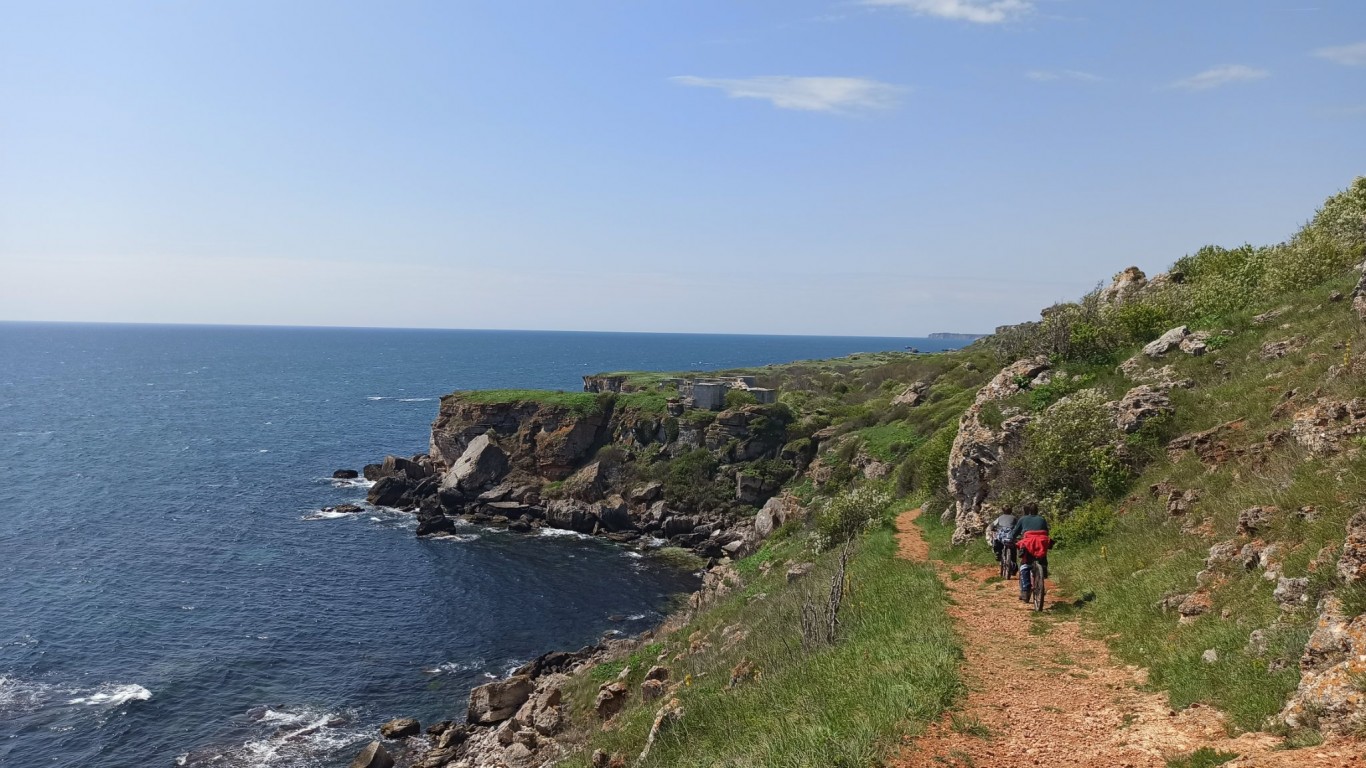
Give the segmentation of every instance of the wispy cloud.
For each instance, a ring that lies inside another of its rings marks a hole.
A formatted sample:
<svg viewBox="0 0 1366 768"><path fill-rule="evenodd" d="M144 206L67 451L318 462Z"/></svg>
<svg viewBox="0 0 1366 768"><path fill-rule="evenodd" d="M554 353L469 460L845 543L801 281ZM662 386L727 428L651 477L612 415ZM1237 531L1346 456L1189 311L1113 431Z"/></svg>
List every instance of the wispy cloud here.
<svg viewBox="0 0 1366 768"><path fill-rule="evenodd" d="M1034 7L1034 0L861 0L861 5L903 8L916 14L954 20L985 24L995 24L1014 20L1032 11Z"/></svg>
<svg viewBox="0 0 1366 768"><path fill-rule="evenodd" d="M1312 55L1348 66L1366 66L1366 41L1348 45L1321 48L1314 51Z"/></svg>
<svg viewBox="0 0 1366 768"><path fill-rule="evenodd" d="M1227 65L1210 69L1172 83L1169 87L1182 90L1195 91L1207 90L1238 82L1244 82L1258 80L1268 77L1270 73L1265 70L1242 65Z"/></svg>
<svg viewBox="0 0 1366 768"><path fill-rule="evenodd" d="M764 76L744 78L708 78L692 76L677 76L669 79L674 83L687 86L720 89L732 98L747 98L764 100L779 108L805 111L836 112L886 108L895 105L903 89L897 86L868 79L847 77L818 77Z"/></svg>
<svg viewBox="0 0 1366 768"><path fill-rule="evenodd" d="M1024 73L1028 79L1040 82L1067 80L1082 82L1101 82L1104 78L1094 74L1082 71L1063 69L1065 70L1032 70Z"/></svg>

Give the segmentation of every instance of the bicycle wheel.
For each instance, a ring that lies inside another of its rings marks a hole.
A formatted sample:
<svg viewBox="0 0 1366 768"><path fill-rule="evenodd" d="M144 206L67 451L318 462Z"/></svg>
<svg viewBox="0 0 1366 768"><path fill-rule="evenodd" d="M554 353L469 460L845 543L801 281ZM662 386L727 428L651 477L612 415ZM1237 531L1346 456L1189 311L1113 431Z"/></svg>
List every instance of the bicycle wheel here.
<svg viewBox="0 0 1366 768"><path fill-rule="evenodd" d="M1046 589L1042 566L1037 562L1030 564L1032 581L1032 604L1035 611L1043 611L1045 598Z"/></svg>
<svg viewBox="0 0 1366 768"><path fill-rule="evenodd" d="M1000 568L1001 578L1004 580L1009 580L1011 575L1011 567L1009 561L1009 553L1003 550L1000 557Z"/></svg>

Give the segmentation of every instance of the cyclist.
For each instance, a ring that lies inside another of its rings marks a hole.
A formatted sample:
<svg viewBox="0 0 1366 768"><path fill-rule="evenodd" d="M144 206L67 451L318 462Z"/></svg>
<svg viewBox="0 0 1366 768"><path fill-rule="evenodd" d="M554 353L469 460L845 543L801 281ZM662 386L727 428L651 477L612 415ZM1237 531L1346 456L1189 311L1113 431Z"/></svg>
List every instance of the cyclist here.
<svg viewBox="0 0 1366 768"><path fill-rule="evenodd" d="M1032 588L1029 565L1036 561L1040 563L1045 579L1048 575L1047 551L1052 542L1048 535L1049 528L1046 520L1039 512L1037 504L1029 502L1022 507L1023 515L1018 518L1011 530L1011 539L1016 543L1020 565L1020 601L1029 602Z"/></svg>
<svg viewBox="0 0 1366 768"><path fill-rule="evenodd" d="M1001 562L1004 557L1008 557L1013 546L1012 532L1017 520L1010 505L1004 505L1001 513L988 527L988 539L998 562Z"/></svg>

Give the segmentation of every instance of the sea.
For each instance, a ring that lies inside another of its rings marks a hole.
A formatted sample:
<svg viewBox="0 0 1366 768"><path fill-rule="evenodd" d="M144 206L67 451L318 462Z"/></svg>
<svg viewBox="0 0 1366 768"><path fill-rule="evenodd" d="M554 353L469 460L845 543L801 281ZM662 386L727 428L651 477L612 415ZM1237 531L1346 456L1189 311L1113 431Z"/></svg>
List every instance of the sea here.
<svg viewBox="0 0 1366 768"><path fill-rule="evenodd" d="M333 481L332 470L425 451L441 394L471 388L581 389L584 374L615 370L706 370L915 347L928 352L964 343L931 339L0 323L0 713L0 765L101 767L188 766L298 768L344 765L391 718L410 715L426 723L463 717L469 689L550 650L576 649L612 634L641 632L657 624L698 578L639 552L575 535L524 535L470 525L448 539L417 539L412 515L368 506L353 515L325 511L340 504L364 502L365 483Z"/></svg>

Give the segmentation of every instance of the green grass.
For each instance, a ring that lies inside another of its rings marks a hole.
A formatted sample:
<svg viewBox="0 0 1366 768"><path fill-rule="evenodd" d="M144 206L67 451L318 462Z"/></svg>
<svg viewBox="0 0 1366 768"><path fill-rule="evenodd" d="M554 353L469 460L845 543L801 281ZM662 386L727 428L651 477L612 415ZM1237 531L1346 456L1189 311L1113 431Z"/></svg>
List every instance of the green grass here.
<svg viewBox="0 0 1366 768"><path fill-rule="evenodd" d="M1207 747L1202 747L1189 755L1177 758L1169 759L1166 764L1168 768L1212 768L1226 763L1238 757L1236 753L1223 752Z"/></svg>
<svg viewBox="0 0 1366 768"><path fill-rule="evenodd" d="M906 422L895 421L884 424L859 430L855 434L861 438L866 452L874 458L884 462L891 462L899 459L925 441L925 436L918 430Z"/></svg>
<svg viewBox="0 0 1366 768"><path fill-rule="evenodd" d="M686 715L657 742L645 766L869 766L897 747L902 736L936 719L961 691L956 668L962 656L945 610L945 594L930 568L898 559L892 531L881 529L870 534L850 562L849 590L838 644L809 652L802 649L798 617L803 598L823 599L833 565L833 554L817 559L818 571L789 586L780 568L660 642L675 680L691 679L678 693ZM628 682L636 693L618 719L618 727L605 732L594 728L583 750L566 761L567 766L586 766L594 748L636 756L642 747L658 704L642 705L637 690L647 662L633 665ZM568 696L575 718L585 718L598 683L586 679L577 681ZM730 669L742 660L751 661L758 670L757 678L728 689ZM705 639L709 649L672 662L695 632ZM615 665L590 676L599 681L615 677L623 665ZM726 627L743 626L744 638L730 642ZM747 599L760 589L768 595L763 601Z"/></svg>
<svg viewBox="0 0 1366 768"><path fill-rule="evenodd" d="M499 390L473 390L458 392L457 396L469 402L489 404L512 403L524 403L528 402L561 407L582 415L589 415L601 412L604 400L598 394L581 392L570 392L547 390L513 389L501 389Z"/></svg>

